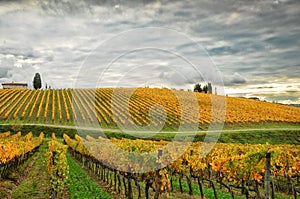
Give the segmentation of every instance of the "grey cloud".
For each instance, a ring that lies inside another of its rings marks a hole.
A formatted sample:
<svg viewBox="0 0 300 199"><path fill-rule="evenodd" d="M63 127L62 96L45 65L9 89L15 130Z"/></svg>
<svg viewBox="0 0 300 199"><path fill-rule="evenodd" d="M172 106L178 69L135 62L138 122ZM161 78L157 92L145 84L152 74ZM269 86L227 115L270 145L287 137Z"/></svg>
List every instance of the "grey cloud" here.
<svg viewBox="0 0 300 199"><path fill-rule="evenodd" d="M277 48L290 48L288 47L293 46L299 44L299 40L300 34L299 32L295 34L287 34L274 36L266 39L263 41L265 42L272 45Z"/></svg>
<svg viewBox="0 0 300 199"><path fill-rule="evenodd" d="M268 88L266 89L271 88L275 88L272 86L261 86L256 88L261 89L265 89Z"/></svg>
<svg viewBox="0 0 300 199"><path fill-rule="evenodd" d="M238 73L234 73L234 74L231 80L231 83L236 84L241 84L246 83L246 79L243 77Z"/></svg>
<svg viewBox="0 0 300 199"><path fill-rule="evenodd" d="M231 54L235 54L241 51L237 50L238 49L233 49L229 46L221 46L223 47L212 48L214 49L209 49L209 51L212 56L217 55Z"/></svg>
<svg viewBox="0 0 300 199"><path fill-rule="evenodd" d="M0 1L0 59L3 64L7 56L14 55L10 62L4 65L10 67L8 74L12 76L4 80L10 81L14 78L21 81L22 77L16 73L23 73L24 81L32 82L33 72L41 72L44 80L51 83L54 87L71 87L81 66L94 49L107 39L129 29L156 26L174 29L185 34L207 50L211 58L223 74L225 83L227 87L263 82L272 82L274 78L289 82L291 78L298 79L300 74L299 40L300 34L299 23L300 13L298 0L278 1L278 5L272 1L203 0L199 1L188 0L178 1L165 0L157 1L152 0L148 1L90 0L73 2L68 0L64 1L52 0L41 1L31 0L22 1ZM153 71L141 70L127 80L126 85L133 85L143 80L137 77L150 73L157 77L162 74L170 81L186 88L204 78L213 79L212 72L206 69L193 42L179 42L172 38L168 38L164 45L175 44L174 49L181 52L199 62L202 75L194 73L189 66L184 64L180 65L166 57L161 57L161 62L168 60L168 66L179 72L175 75L169 70L159 66L154 67ZM120 74L129 70L136 64L145 63L152 63L154 58L145 53L143 56L128 55L120 64L115 66L113 72L108 73L107 86ZM90 71L102 70L105 66L105 60L90 57L88 67ZM135 36L135 42L161 43L163 36L146 41L142 33ZM108 52L113 57L119 54L123 49L130 48L125 41ZM78 79L79 87L94 87L88 78ZM188 76L187 80L183 81L179 74ZM22 68L13 67L22 65ZM5 67L2 63L1 70ZM101 49L95 51L101 53Z"/></svg>
<svg viewBox="0 0 300 199"><path fill-rule="evenodd" d="M288 93L296 93L300 91L295 90L291 90L289 91L285 91Z"/></svg>
<svg viewBox="0 0 300 199"><path fill-rule="evenodd" d="M224 82L225 86L230 86L242 84L245 84L247 81L244 77L237 72L236 72L232 75L228 75L224 77Z"/></svg>
<svg viewBox="0 0 300 199"><path fill-rule="evenodd" d="M285 100L296 101L300 98L296 96L292 96L286 95L284 96L267 96L265 99L268 101L283 101Z"/></svg>
<svg viewBox="0 0 300 199"><path fill-rule="evenodd" d="M9 68L3 68L5 67L2 68L1 66L0 71L0 79L3 78L8 78L12 76L10 75L9 74Z"/></svg>
<svg viewBox="0 0 300 199"><path fill-rule="evenodd" d="M90 10L88 5L83 2L85 1L78 1L75 3L70 2L72 1L65 1L53 0L50 0L46 1L40 1L40 7L45 11L51 14L76 14L84 12L89 12Z"/></svg>
<svg viewBox="0 0 300 199"><path fill-rule="evenodd" d="M33 52L33 50L29 48L23 48L21 47L17 48L7 47L4 45L0 47L0 54L7 55L12 55L16 57L23 57L24 59L29 58L35 58L39 57L38 52Z"/></svg>

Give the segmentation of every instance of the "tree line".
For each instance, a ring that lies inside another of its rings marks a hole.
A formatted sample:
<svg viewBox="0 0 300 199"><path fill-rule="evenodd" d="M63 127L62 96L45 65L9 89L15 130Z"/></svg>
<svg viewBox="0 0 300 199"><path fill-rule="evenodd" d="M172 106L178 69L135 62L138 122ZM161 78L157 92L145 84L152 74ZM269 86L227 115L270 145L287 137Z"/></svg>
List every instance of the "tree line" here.
<svg viewBox="0 0 300 199"><path fill-rule="evenodd" d="M194 92L207 93L213 94L212 93L212 87L211 83L205 84L203 86L199 83L198 83L194 85Z"/></svg>

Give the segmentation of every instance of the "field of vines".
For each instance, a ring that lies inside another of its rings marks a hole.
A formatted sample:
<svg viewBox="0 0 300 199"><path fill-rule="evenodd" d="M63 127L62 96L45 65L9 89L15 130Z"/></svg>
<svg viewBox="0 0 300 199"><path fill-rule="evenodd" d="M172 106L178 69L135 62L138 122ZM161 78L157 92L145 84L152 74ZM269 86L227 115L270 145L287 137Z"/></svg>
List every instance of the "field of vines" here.
<svg viewBox="0 0 300 199"><path fill-rule="evenodd" d="M227 194L225 198L263 198L267 194L272 198L298 198L300 194L300 145L281 144L277 145L263 144L234 144L193 142L189 143L183 140L170 142L166 141L136 140L97 137L94 133L84 135L64 134L63 138L56 139L55 133L46 143L42 132L34 137L32 133L22 134L14 130L14 134L6 132L0 134L0 182L2 186L23 163L30 160L39 151L35 158L45 163L45 178L47 182L47 194L53 198L74 198L85 195L87 185L92 187L89 198L95 198L94 193L99 193L105 198L111 198L94 180L77 176L78 171L83 176L91 175L96 179L100 179L113 194L128 198L185 198L184 194L192 196L199 195L203 198L219 198L220 194ZM17 130L18 124L40 124L71 125L78 124L92 127L115 128L124 127L139 130L148 127L166 130L176 130L182 125L187 127L196 125L200 129L207 129L210 123L219 121L218 106L222 107L221 103L212 106L213 102L225 100L226 104L226 111L225 124L231 126L241 126L279 123L299 124L300 120L299 108L242 98L237 98L166 89L150 88L124 89L100 88L102 89L76 89L42 90L16 89L0 90L0 123L15 124ZM207 196L207 190L211 192L212 196ZM3 189L0 185L0 197ZM47 137L49 132L44 131ZM86 173L82 168L88 169Z"/></svg>
<svg viewBox="0 0 300 199"><path fill-rule="evenodd" d="M86 135L82 137L76 134L73 139L64 133L63 142L52 133L52 138L47 138L46 144L48 148L41 155L48 174L47 191L50 198L70 198L70 191L73 190L71 198L76 198L78 194L84 196L84 192L92 181L85 185L79 185L78 177L73 169L78 166L89 170L89 175L94 175L93 180L98 179L106 189L122 198L185 198L191 196L198 195L202 198L219 198L221 193L222 198L265 198L266 187L269 187L270 198L298 198L300 194L300 147L296 145L242 144L231 144L217 143L208 151L210 143L196 142L191 143L179 142L155 141L146 140L110 139ZM14 134L5 132L0 134L0 188L13 172L31 157L42 144L45 139L43 133L34 138L31 132L23 135L19 132ZM99 197L98 193L105 198L110 198L110 196L97 188L98 184L93 184L93 189L89 194L89 198ZM85 171L75 169L83 175ZM211 190L212 195L209 196L207 190ZM83 190L78 193L82 186Z"/></svg>
<svg viewBox="0 0 300 199"><path fill-rule="evenodd" d="M208 94L153 88L123 89L119 89L116 95L113 88L103 88L99 89L71 89L49 90L11 89L6 90L0 89L0 122L13 122L17 121L27 123L42 123L72 125L74 122L92 126L99 125L102 127L115 127L119 124L127 126L146 126L151 123L154 127L163 125L165 129L177 129L180 124L199 124L199 128L203 128L213 121L219 118L212 118L212 109L211 96ZM230 124L260 123L273 122L299 123L300 119L299 108L241 98L226 97L226 114L225 123ZM192 116L182 117L182 110L179 101L176 96L180 96L184 102L186 110L193 110L195 106L199 106L199 116ZM199 104L193 103L189 101L195 94ZM164 108L158 108L150 109L155 105L160 105ZM223 100L225 97L219 96L214 96ZM151 110L153 114L156 117L151 118ZM129 93L131 98L126 99ZM112 104L118 107L113 109ZM165 120L163 117L165 111ZM128 105L129 111L126 110Z"/></svg>
<svg viewBox="0 0 300 199"><path fill-rule="evenodd" d="M0 179L6 177L9 173L11 171L17 167L23 162L30 157L35 150L42 144L44 135L42 132L39 137L34 137L33 138L32 133L29 133L24 136L21 135L21 131L13 135L10 135L10 132L0 133Z"/></svg>
<svg viewBox="0 0 300 199"><path fill-rule="evenodd" d="M88 136L84 138L77 135L72 139L65 133L64 138L65 143L70 147L70 153L79 161L86 166L95 174L112 187L114 191L125 194L127 198L159 198L165 195L166 196L175 189L175 184L179 184L180 192L183 192L183 185L188 184L188 194L193 195L197 190L204 198L203 187L209 187L214 190L215 198L218 198L216 190L221 189L229 193L229 198L234 198L238 196L242 196L246 198L261 198L265 197L265 188L269 187L270 198L282 198L277 194L287 194L296 199L300 194L300 147L296 145L290 145L248 144L244 145L240 144L224 144L218 143L206 154L202 154L205 150L205 143L199 142L193 143L185 150L183 150L184 145L175 142L135 140L95 138Z"/></svg>
<svg viewBox="0 0 300 199"><path fill-rule="evenodd" d="M25 173L23 178L18 179L18 177L12 174L18 170L26 161L35 160L38 158L31 158L43 144L44 138L44 133L40 133L39 137L33 137L33 134L31 132L26 134L27 135L22 136L21 131L15 134L11 134L11 132L5 132L0 134L0 197L10 198L11 197L6 197L14 186L10 185L12 179L19 181L15 184L19 184L27 177ZM66 192L66 184L68 177L69 169L66 158L67 146L61 143L56 140L55 134L52 134L52 140L48 142L48 150L44 153L42 155L45 159L47 166L49 176L47 184L41 186L49 186L48 193L53 198L62 198ZM26 193L22 193L22 197L30 198L26 194ZM27 164L32 170L32 164L30 167L27 162L26 166Z"/></svg>

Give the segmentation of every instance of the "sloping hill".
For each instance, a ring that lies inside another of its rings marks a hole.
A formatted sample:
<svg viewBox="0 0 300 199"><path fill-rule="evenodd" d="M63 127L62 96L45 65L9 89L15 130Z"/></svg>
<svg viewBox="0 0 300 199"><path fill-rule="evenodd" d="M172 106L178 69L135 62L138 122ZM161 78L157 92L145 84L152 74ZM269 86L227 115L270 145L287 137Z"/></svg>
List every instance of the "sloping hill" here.
<svg viewBox="0 0 300 199"><path fill-rule="evenodd" d="M17 121L20 123L39 123L73 125L75 122L91 126L100 125L105 128L113 128L122 125L127 126L146 126L150 124L154 127L163 126L165 130L172 129L177 129L180 124L190 125L193 124L200 124L200 128L205 128L212 121L217 121L222 119L222 112L217 107L222 107L222 103L217 103L226 99L226 113L225 124L238 124L277 123L300 123L300 109L296 107L291 107L283 105L246 99L218 96L213 96L216 103L212 106L211 95L206 94L155 88L119 89L115 92L110 88L101 88L99 89L74 89L52 90L24 90L19 89L9 90L0 90L0 119L1 123L13 123ZM221 116L212 114L212 111L218 111ZM200 116L195 113L198 107Z"/></svg>

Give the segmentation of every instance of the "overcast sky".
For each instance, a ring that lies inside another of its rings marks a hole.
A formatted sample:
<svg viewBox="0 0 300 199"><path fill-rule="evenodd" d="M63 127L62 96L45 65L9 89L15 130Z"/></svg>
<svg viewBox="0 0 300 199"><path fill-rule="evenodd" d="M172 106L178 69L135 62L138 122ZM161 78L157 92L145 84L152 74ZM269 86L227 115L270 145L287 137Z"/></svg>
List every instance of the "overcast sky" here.
<svg viewBox="0 0 300 199"><path fill-rule="evenodd" d="M41 74L44 87L46 82L54 88L79 87L107 87L164 86L177 88L192 89L194 83L198 81L210 81L215 82L221 87L223 81L226 94L234 96L243 96L248 97L255 96L268 101L277 101L283 103L300 103L300 0L182 0L178 1L172 0L153 1L149 0L117 0L113 1L99 0L72 1L68 0L49 0L41 1L31 0L11 1L0 1L0 83L9 82L27 82L32 88L32 80L36 71ZM161 27L161 29L147 27Z"/></svg>

